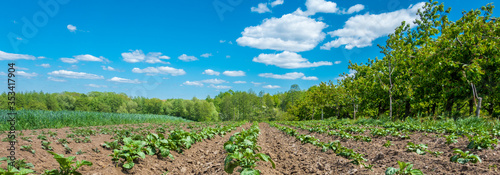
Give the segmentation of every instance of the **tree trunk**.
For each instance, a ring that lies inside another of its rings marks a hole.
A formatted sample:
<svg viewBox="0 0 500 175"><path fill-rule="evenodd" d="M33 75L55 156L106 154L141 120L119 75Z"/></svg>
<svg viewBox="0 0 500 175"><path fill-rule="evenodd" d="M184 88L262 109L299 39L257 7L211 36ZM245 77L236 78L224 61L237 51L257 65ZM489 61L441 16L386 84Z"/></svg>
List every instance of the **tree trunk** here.
<svg viewBox="0 0 500 175"><path fill-rule="evenodd" d="M452 108L454 104L454 99L455 99L454 95L453 95L449 98L448 99L445 106L445 110L448 114L452 114L452 109L454 108Z"/></svg>
<svg viewBox="0 0 500 175"><path fill-rule="evenodd" d="M482 99L481 97L478 97L478 102L476 110L476 117L479 117L480 115L480 111L481 107Z"/></svg>
<svg viewBox="0 0 500 175"><path fill-rule="evenodd" d="M356 104L353 104L353 119L356 119Z"/></svg>
<svg viewBox="0 0 500 175"><path fill-rule="evenodd" d="M323 120L323 109L322 107L321 120Z"/></svg>

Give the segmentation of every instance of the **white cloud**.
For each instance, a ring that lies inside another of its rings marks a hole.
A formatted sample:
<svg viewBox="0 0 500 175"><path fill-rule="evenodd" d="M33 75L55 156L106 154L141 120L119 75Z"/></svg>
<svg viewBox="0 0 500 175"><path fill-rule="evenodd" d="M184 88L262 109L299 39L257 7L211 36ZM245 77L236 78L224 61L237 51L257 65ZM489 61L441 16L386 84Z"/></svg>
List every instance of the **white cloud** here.
<svg viewBox="0 0 500 175"><path fill-rule="evenodd" d="M219 84L226 83L227 81L219 79L206 79L208 80L204 80L200 81L203 83L212 84Z"/></svg>
<svg viewBox="0 0 500 175"><path fill-rule="evenodd" d="M22 59L29 60L35 60L36 58L35 56L23 54L5 53L7 52L0 51L0 60L18 60Z"/></svg>
<svg viewBox="0 0 500 175"><path fill-rule="evenodd" d="M156 74L169 74L173 76L177 76L186 74L186 72L182 69L178 69L166 66L162 66L164 67L148 67L143 69L135 68L132 69L132 72L137 73L145 73L153 75Z"/></svg>
<svg viewBox="0 0 500 175"><path fill-rule="evenodd" d="M218 42L223 43L227 42L225 41L227 40L221 40Z"/></svg>
<svg viewBox="0 0 500 175"><path fill-rule="evenodd" d="M68 26L67 24L67 29L71 32L75 32L77 29L77 27L73 25L69 24Z"/></svg>
<svg viewBox="0 0 500 175"><path fill-rule="evenodd" d="M335 61L334 64L340 64L342 62L340 61Z"/></svg>
<svg viewBox="0 0 500 175"><path fill-rule="evenodd" d="M51 81L60 82L65 82L68 80L60 79L52 77L49 76L47 79Z"/></svg>
<svg viewBox="0 0 500 175"><path fill-rule="evenodd" d="M235 81L232 83L237 84L246 84L248 82L244 81Z"/></svg>
<svg viewBox="0 0 500 175"><path fill-rule="evenodd" d="M311 76L307 77L305 76L300 79L305 80L318 80L318 78L314 76Z"/></svg>
<svg viewBox="0 0 500 175"><path fill-rule="evenodd" d="M265 85L267 86L263 86L263 88L269 89L273 89L282 88L280 86L276 85Z"/></svg>
<svg viewBox="0 0 500 175"><path fill-rule="evenodd" d="M85 55L77 55L73 57L75 58L60 58L60 59L62 62L71 64L78 63L80 61L85 61L102 62L109 62L109 60L101 56L100 57L96 57L92 55L88 54L83 54Z"/></svg>
<svg viewBox="0 0 500 175"><path fill-rule="evenodd" d="M211 69L206 69L202 74L210 75L214 75L219 76L220 74L220 72L215 71Z"/></svg>
<svg viewBox="0 0 500 175"><path fill-rule="evenodd" d="M357 4L353 6L348 9L346 13L345 11L345 14L349 14L356 13L363 10L364 9L364 5L360 4Z"/></svg>
<svg viewBox="0 0 500 175"><path fill-rule="evenodd" d="M276 0L272 2L269 4L273 7L278 5L282 5L284 2L284 0Z"/></svg>
<svg viewBox="0 0 500 175"><path fill-rule="evenodd" d="M130 50L130 52L125 52L121 54L124 61L130 63L144 62L153 64L156 63L163 63L165 64L168 63L161 60L165 60L170 59L170 57L164 55L163 56L161 52L149 52L146 56L142 50Z"/></svg>
<svg viewBox="0 0 500 175"><path fill-rule="evenodd" d="M226 55L226 58L230 58L231 56L230 55Z"/></svg>
<svg viewBox="0 0 500 175"><path fill-rule="evenodd" d="M258 86L262 84L265 84L265 82L252 82L254 81L250 82L256 86Z"/></svg>
<svg viewBox="0 0 500 175"><path fill-rule="evenodd" d="M107 88L107 86L106 85L102 85L90 84L85 85L87 86L97 88Z"/></svg>
<svg viewBox="0 0 500 175"><path fill-rule="evenodd" d="M210 54L212 53L205 53L199 56L202 57L207 58L214 55Z"/></svg>
<svg viewBox="0 0 500 175"><path fill-rule="evenodd" d="M274 18L266 19L259 25L245 28L241 37L236 40L240 46L247 46L260 49L267 49L285 51L292 51L296 52L312 50L320 42L324 40L326 34L321 31L328 26L324 23L308 17L291 14L286 14L279 18Z"/></svg>
<svg viewBox="0 0 500 175"><path fill-rule="evenodd" d="M220 85L216 85L210 84L212 85L207 86L211 88L222 89L230 89L231 87L232 86Z"/></svg>
<svg viewBox="0 0 500 175"><path fill-rule="evenodd" d="M182 54L182 55L178 57L178 59L186 62L199 60L194 56L189 56L185 54Z"/></svg>
<svg viewBox="0 0 500 175"><path fill-rule="evenodd" d="M251 7L251 11L253 12L262 13L271 12L269 8L267 7L267 3L259 3L257 7Z"/></svg>
<svg viewBox="0 0 500 175"><path fill-rule="evenodd" d="M143 83L144 82L137 80L139 79L134 79L134 80L123 78L117 77L113 77L113 78L106 80L109 81L120 83L124 83L137 84Z"/></svg>
<svg viewBox="0 0 500 175"><path fill-rule="evenodd" d="M274 65L281 68L290 69L303 68L316 67L323 66L332 65L332 63L327 61L314 62L312 63L298 54L293 52L284 51L284 52L277 54L261 54L257 57L254 57L253 60L254 62L263 63L267 65Z"/></svg>
<svg viewBox="0 0 500 175"><path fill-rule="evenodd" d="M337 48L344 45L346 49L351 49L355 47L361 48L364 47L371 46L373 40L387 35L395 31L393 30L400 25L402 21L406 21L408 23L412 23L417 17L416 12L426 3L422 2L411 6L406 9L403 9L392 12L377 14L371 14L367 13L363 15L357 15L348 19L343 28L327 33L336 39L324 44L320 49L328 50L332 48L332 47Z"/></svg>
<svg viewBox="0 0 500 175"><path fill-rule="evenodd" d="M107 66L100 66L104 69L102 70L114 71L118 71L116 69L110 66L105 67Z"/></svg>
<svg viewBox="0 0 500 175"><path fill-rule="evenodd" d="M28 78L32 78L38 76L38 74L33 72L34 73L29 73L22 71L16 71L15 74Z"/></svg>
<svg viewBox="0 0 500 175"><path fill-rule="evenodd" d="M201 86L199 87L203 86L203 83L197 81L191 82L192 81L187 81L183 83L184 85L195 86Z"/></svg>
<svg viewBox="0 0 500 175"><path fill-rule="evenodd" d="M79 61L73 58L60 58L60 59L62 62L71 64L76 63Z"/></svg>
<svg viewBox="0 0 500 175"><path fill-rule="evenodd" d="M287 73L283 75L279 75L271 73L262 73L257 76L268 78L281 79L294 80L299 78L304 77L304 74L299 72L293 72L291 73Z"/></svg>
<svg viewBox="0 0 500 175"><path fill-rule="evenodd" d="M47 74L53 76L66 78L83 79L104 79L104 77L99 75L91 74L83 72L76 72L64 70L57 70L59 71L54 71Z"/></svg>
<svg viewBox="0 0 500 175"><path fill-rule="evenodd" d="M245 72L240 70L241 71L224 71L223 74L227 76L245 76Z"/></svg>
<svg viewBox="0 0 500 175"><path fill-rule="evenodd" d="M46 68L50 68L51 67L50 64L46 63L47 64L42 64L39 66Z"/></svg>
<svg viewBox="0 0 500 175"><path fill-rule="evenodd" d="M17 70L28 70L30 69L23 67L15 66L13 67Z"/></svg>
<svg viewBox="0 0 500 175"><path fill-rule="evenodd" d="M72 65L68 68L66 69L70 70L74 70L78 69L78 66L76 65Z"/></svg>

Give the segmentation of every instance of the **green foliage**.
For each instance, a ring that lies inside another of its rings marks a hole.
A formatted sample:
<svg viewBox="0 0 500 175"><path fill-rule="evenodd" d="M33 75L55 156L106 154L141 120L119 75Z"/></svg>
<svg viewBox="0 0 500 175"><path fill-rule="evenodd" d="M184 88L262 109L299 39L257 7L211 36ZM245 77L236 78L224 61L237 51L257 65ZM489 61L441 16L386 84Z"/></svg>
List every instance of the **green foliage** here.
<svg viewBox="0 0 500 175"><path fill-rule="evenodd" d="M420 155L422 155L426 154L426 153L428 149L427 145L425 144L418 144L418 145L411 142L408 142L407 147L407 151L411 152L415 152Z"/></svg>
<svg viewBox="0 0 500 175"><path fill-rule="evenodd" d="M92 166L92 163L88 161L84 160L80 161L72 161L77 157L73 156L67 157L65 158L63 154L57 154L51 151L47 151L51 154L55 156L54 157L59 164L60 165L59 169L47 170L44 173L44 175L80 175L82 174L76 170L80 168L80 167L84 165L88 166ZM75 166L72 165L75 164Z"/></svg>
<svg viewBox="0 0 500 175"><path fill-rule="evenodd" d="M498 144L498 139L494 138L490 135L482 135L484 136L478 135L473 136L465 135L468 137L469 141L467 148L472 149L476 149L480 150L484 148L489 149L489 148L493 149L494 148L493 144Z"/></svg>
<svg viewBox="0 0 500 175"><path fill-rule="evenodd" d="M35 150L33 149L31 144L29 145L23 145L19 148L22 150L30 152L33 154L35 154Z"/></svg>
<svg viewBox="0 0 500 175"><path fill-rule="evenodd" d="M132 140L132 139L128 137L123 139L124 145L120 148L122 149L115 149L114 148L113 153L114 154L108 155L112 157L112 161L116 162L121 161L122 165L122 167L126 169L130 169L133 168L137 159L140 158L144 159L145 155L144 151L148 151L144 147L148 144L144 141L136 140Z"/></svg>
<svg viewBox="0 0 500 175"><path fill-rule="evenodd" d="M47 150L53 150L53 147L49 145L52 143L47 141L43 141L41 142L42 148L42 149Z"/></svg>
<svg viewBox="0 0 500 175"><path fill-rule="evenodd" d="M456 147L452 153L457 155L453 155L450 159L451 162L457 162L461 164L465 164L469 162L474 163L481 162L481 160L478 156L471 153L469 155L469 151L464 152L461 150L457 148Z"/></svg>
<svg viewBox="0 0 500 175"><path fill-rule="evenodd" d="M458 142L456 139L459 137L461 137L454 134L456 133L453 133L449 135L445 135L442 137L446 138L446 142L444 143L449 144L450 144Z"/></svg>
<svg viewBox="0 0 500 175"><path fill-rule="evenodd" d="M399 168L395 168L391 167L387 168L385 172L386 175L423 175L423 173L418 169L413 169L413 164L410 163L412 162L405 162L397 161Z"/></svg>
<svg viewBox="0 0 500 175"><path fill-rule="evenodd" d="M391 146L395 144L392 144L390 140L387 140L386 143L385 142L382 146L389 148Z"/></svg>

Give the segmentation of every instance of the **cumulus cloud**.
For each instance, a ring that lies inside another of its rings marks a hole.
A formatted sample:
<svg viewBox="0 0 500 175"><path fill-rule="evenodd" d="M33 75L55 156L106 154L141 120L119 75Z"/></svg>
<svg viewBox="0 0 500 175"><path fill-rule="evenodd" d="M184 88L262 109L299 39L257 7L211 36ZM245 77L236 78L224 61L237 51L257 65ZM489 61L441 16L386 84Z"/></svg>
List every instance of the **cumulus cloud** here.
<svg viewBox="0 0 500 175"><path fill-rule="evenodd" d="M0 52L0 60L18 60L22 59L29 60L35 60L36 58L35 56L23 54L19 54L9 53L1 51Z"/></svg>
<svg viewBox="0 0 500 175"><path fill-rule="evenodd" d="M202 83L198 81L190 82L192 81L187 81L183 83L183 85L196 86L201 86L199 87L203 86L203 83Z"/></svg>
<svg viewBox="0 0 500 175"><path fill-rule="evenodd" d="M236 40L240 46L247 46L260 49L266 49L284 51L291 51L298 52L311 50L325 38L326 34L321 31L328 26L324 23L308 17L291 14L286 14L279 18L274 18L266 19L259 25L245 28L241 37Z"/></svg>
<svg viewBox="0 0 500 175"><path fill-rule="evenodd" d="M357 4L351 7L347 10L339 8L335 2L328 1L324 0L307 0L305 5L306 5L307 10L303 12L300 8L296 10L293 14L304 16L310 16L314 15L318 13L327 13L346 14L350 14L358 12L364 9L364 6L361 4Z"/></svg>
<svg viewBox="0 0 500 175"><path fill-rule="evenodd" d="M206 69L202 74L210 75L214 75L219 76L220 74L220 72L215 71L211 69Z"/></svg>
<svg viewBox="0 0 500 175"><path fill-rule="evenodd" d="M47 64L42 64L39 66L46 68L50 68L51 67L50 64L46 63Z"/></svg>
<svg viewBox="0 0 500 175"><path fill-rule="evenodd" d="M78 79L104 79L104 77L102 76L97 75L83 72L76 72L64 70L57 70L59 71L54 71L47 74L49 75L57 77L69 78Z"/></svg>
<svg viewBox="0 0 500 175"><path fill-rule="evenodd" d="M272 2L269 4L273 7L277 6L278 5L282 5L284 2L284 0L276 0Z"/></svg>
<svg viewBox="0 0 500 175"><path fill-rule="evenodd" d="M67 29L71 32L75 32L77 29L77 27L73 25L69 24L68 26L67 24Z"/></svg>
<svg viewBox="0 0 500 175"><path fill-rule="evenodd" d="M355 47L361 48L364 47L371 46L373 40L381 37L386 36L394 31L394 29L400 25L403 20L409 23L413 22L417 17L416 12L417 14L418 9L422 8L425 3L421 2L410 6L406 9L403 9L392 12L377 14L371 14L367 13L363 15L357 15L348 19L342 29L340 29L327 33L331 36L335 38L334 40L324 44L320 49L328 50L332 48L332 47L337 48L344 45L346 49L351 49Z"/></svg>
<svg viewBox="0 0 500 175"><path fill-rule="evenodd" d="M212 85L207 86L211 88L222 89L230 89L231 87L232 86L220 85L216 85L210 84Z"/></svg>
<svg viewBox="0 0 500 175"><path fill-rule="evenodd" d="M30 69L23 67L15 66L13 67L17 70L28 70Z"/></svg>
<svg viewBox="0 0 500 175"><path fill-rule="evenodd" d="M311 76L307 77L305 76L300 79L305 80L318 80L318 78L314 76Z"/></svg>
<svg viewBox="0 0 500 175"><path fill-rule="evenodd" d="M276 85L267 85L263 86L263 88L269 89L273 89L282 88L280 86Z"/></svg>
<svg viewBox="0 0 500 175"><path fill-rule="evenodd" d="M142 50L130 50L130 52L125 52L121 54L124 61L130 63L144 62L153 64L156 63L168 63L161 60L165 60L170 59L170 57L164 55L160 52L149 52L146 56Z"/></svg>
<svg viewBox="0 0 500 175"><path fill-rule="evenodd" d="M62 62L71 64L78 63L80 61L84 61L101 62L109 62L109 60L103 57L102 56L98 57L88 54L83 54L85 55L77 55L73 57L75 58L60 58L60 59Z"/></svg>
<svg viewBox="0 0 500 175"><path fill-rule="evenodd" d="M334 64L340 64L342 62L340 61L335 61Z"/></svg>
<svg viewBox="0 0 500 175"><path fill-rule="evenodd" d="M85 85L87 86L97 88L107 88L107 86L106 85L102 85L90 84Z"/></svg>
<svg viewBox="0 0 500 175"><path fill-rule="evenodd" d="M224 71L223 74L227 76L245 76L245 72L240 70L238 71Z"/></svg>
<svg viewBox="0 0 500 175"><path fill-rule="evenodd" d="M258 86L262 84L265 84L265 82L252 82L254 81L250 82L256 86Z"/></svg>
<svg viewBox="0 0 500 175"><path fill-rule="evenodd" d="M178 59L186 62L199 60L194 56L189 56L185 54L182 54L182 55L178 57Z"/></svg>
<svg viewBox="0 0 500 175"><path fill-rule="evenodd" d="M251 7L251 11L253 12L262 13L271 12L271 10L267 7L267 3L259 3L257 7Z"/></svg>
<svg viewBox="0 0 500 175"><path fill-rule="evenodd" d="M60 82L65 82L68 80L60 79L52 77L49 76L47 79L51 81Z"/></svg>
<svg viewBox="0 0 500 175"><path fill-rule="evenodd" d="M209 79L205 80L202 80L201 82L209 84L217 84L226 83L227 81L219 79Z"/></svg>
<svg viewBox="0 0 500 175"><path fill-rule="evenodd" d="M145 83L136 79L133 80L124 78L117 77L113 77L113 78L106 80L109 81L119 83L125 83L136 84Z"/></svg>
<svg viewBox="0 0 500 175"><path fill-rule="evenodd" d="M202 57L207 58L214 55L210 54L212 53L205 53L199 56Z"/></svg>
<svg viewBox="0 0 500 175"><path fill-rule="evenodd" d="M268 78L281 79L294 80L299 78L304 77L304 74L299 72L291 72L293 73L288 73L281 75L270 73L262 73L257 76Z"/></svg>
<svg viewBox="0 0 500 175"><path fill-rule="evenodd" d="M182 69L178 69L171 67L165 66L161 66L163 67L149 67L142 69L138 68L134 68L133 67L132 72L137 73L146 73L151 75L160 74L169 74L173 76L177 76L186 74L186 72Z"/></svg>
<svg viewBox="0 0 500 175"><path fill-rule="evenodd" d="M267 65L274 65L281 68L289 69L304 68L315 67L332 65L332 63L327 61L314 62L312 63L298 54L293 52L284 51L284 52L277 54L261 54L257 57L254 57L253 60L254 62L263 63Z"/></svg>
<svg viewBox="0 0 500 175"><path fill-rule="evenodd" d="M22 71L16 71L15 74L18 75L28 78L28 79L38 76L38 74L33 72L34 73L29 73Z"/></svg>
<svg viewBox="0 0 500 175"><path fill-rule="evenodd" d="M244 81L235 81L232 83L237 84L246 84L248 82Z"/></svg>
<svg viewBox="0 0 500 175"><path fill-rule="evenodd" d="M103 70L114 71L118 71L116 69L110 66L101 66Z"/></svg>

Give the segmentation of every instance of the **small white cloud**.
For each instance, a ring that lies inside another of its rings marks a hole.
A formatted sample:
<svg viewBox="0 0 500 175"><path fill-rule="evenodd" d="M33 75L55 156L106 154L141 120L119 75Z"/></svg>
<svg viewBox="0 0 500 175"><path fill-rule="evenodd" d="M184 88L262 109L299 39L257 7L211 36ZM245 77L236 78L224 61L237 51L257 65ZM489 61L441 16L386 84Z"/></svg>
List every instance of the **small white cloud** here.
<svg viewBox="0 0 500 175"><path fill-rule="evenodd" d="M280 86L276 85L267 85L263 86L263 88L269 89L273 89L282 88Z"/></svg>
<svg viewBox="0 0 500 175"><path fill-rule="evenodd" d="M230 55L226 55L226 58L231 58L231 56Z"/></svg>
<svg viewBox="0 0 500 175"><path fill-rule="evenodd" d="M223 74L227 76L245 76L245 72L240 70L241 71L224 71Z"/></svg>
<svg viewBox="0 0 500 175"><path fill-rule="evenodd" d="M189 56L185 54L182 54L182 55L178 57L178 59L186 62L199 60L194 56Z"/></svg>
<svg viewBox="0 0 500 175"><path fill-rule="evenodd" d="M172 67L164 66L162 67L148 67L143 69L135 68L132 69L132 72L137 73L145 73L153 75L156 74L169 74L173 76L177 76L186 74L186 72L182 69L177 69Z"/></svg>
<svg viewBox="0 0 500 175"><path fill-rule="evenodd" d="M65 63L73 64L78 62L79 61L73 58L60 58L61 61Z"/></svg>
<svg viewBox="0 0 500 175"><path fill-rule="evenodd" d="M303 75L305 74L298 72L294 72L290 73L287 73L283 75L279 75L271 73L262 73L258 75L258 76L266 78L282 79L293 80L298 79L305 76Z"/></svg>
<svg viewBox="0 0 500 175"><path fill-rule="evenodd" d="M207 58L213 56L211 53L205 53L199 56L202 57Z"/></svg>
<svg viewBox="0 0 500 175"><path fill-rule="evenodd" d="M256 86L258 86L262 84L265 84L265 82L252 82L254 81L250 82Z"/></svg>
<svg viewBox="0 0 500 175"><path fill-rule="evenodd" d="M184 85L195 86L201 86L199 87L203 86L203 83L197 81L191 82L192 81L187 81L183 83Z"/></svg>
<svg viewBox="0 0 500 175"><path fill-rule="evenodd" d="M106 85L102 85L90 84L85 85L87 86L97 88L107 88L107 86Z"/></svg>
<svg viewBox="0 0 500 175"><path fill-rule="evenodd" d="M47 79L51 81L60 82L65 82L68 80L60 79L52 77L49 76Z"/></svg>
<svg viewBox="0 0 500 175"><path fill-rule="evenodd" d="M305 76L300 79L305 80L318 80L318 78L314 76L311 76L307 77Z"/></svg>
<svg viewBox="0 0 500 175"><path fill-rule="evenodd" d="M116 69L110 66L105 67L107 66L100 66L104 69L102 70L114 71L118 71Z"/></svg>
<svg viewBox="0 0 500 175"><path fill-rule="evenodd" d="M340 64L342 62L340 61L335 61L334 64Z"/></svg>
<svg viewBox="0 0 500 175"><path fill-rule="evenodd" d="M18 60L22 59L29 60L35 60L36 58L35 56L22 54L7 53L7 52L0 51L0 60Z"/></svg>
<svg viewBox="0 0 500 175"><path fill-rule="evenodd" d="M46 63L45 64L41 64L40 66L46 68L50 68L51 67L50 64Z"/></svg>
<svg viewBox="0 0 500 175"><path fill-rule="evenodd" d="M327 66L332 65L332 63L327 61L314 62L312 63L298 54L293 52L284 51L284 52L277 54L261 54L257 57L253 57L253 62L263 63L267 65L274 65L278 67L287 69L306 68L312 67Z"/></svg>
<svg viewBox="0 0 500 175"><path fill-rule="evenodd" d="M220 72L215 71L211 69L206 69L202 74L210 75L214 75L219 76L220 74Z"/></svg>
<svg viewBox="0 0 500 175"><path fill-rule="evenodd" d="M137 84L144 83L142 82L137 79L132 80L130 79L123 78L117 77L113 77L113 78L106 80L108 81L120 83L124 83Z"/></svg>
<svg viewBox="0 0 500 175"><path fill-rule="evenodd" d="M66 69L70 70L74 70L78 69L78 66L76 65L72 65L68 68Z"/></svg>
<svg viewBox="0 0 500 175"><path fill-rule="evenodd" d="M259 3L257 7L251 7L251 11L253 12L262 13L271 12L269 8L267 7L267 3Z"/></svg>
<svg viewBox="0 0 500 175"><path fill-rule="evenodd" d="M28 78L28 79L38 76L38 74L33 72L34 73L29 73L22 71L16 71L15 74Z"/></svg>
<svg viewBox="0 0 500 175"><path fill-rule="evenodd" d="M200 81L203 83L212 84L219 84L226 83L227 81L219 79L206 79L208 80L204 80Z"/></svg>
<svg viewBox="0 0 500 175"><path fill-rule="evenodd" d="M62 62L71 64L78 63L80 61L84 61L101 62L109 62L109 60L103 57L102 56L98 57L88 54L83 54L85 55L77 55L73 57L75 58L60 58L60 59Z"/></svg>
<svg viewBox="0 0 500 175"><path fill-rule="evenodd" d="M363 10L364 9L364 5L360 4L357 4L353 6L348 9L346 13L345 11L345 14L349 14L356 13Z"/></svg>
<svg viewBox="0 0 500 175"><path fill-rule="evenodd" d="M144 62L153 64L156 63L161 63L165 64L168 63L161 60L165 60L170 59L170 57L164 55L163 56L161 52L149 52L146 56L142 50L130 50L130 52L125 52L121 54L124 61L130 63Z"/></svg>
<svg viewBox="0 0 500 175"><path fill-rule="evenodd" d="M83 72L76 72L64 70L57 70L59 71L54 71L47 74L53 76L66 78L83 79L104 79L104 77L99 75L91 74Z"/></svg>
<svg viewBox="0 0 500 175"><path fill-rule="evenodd" d="M223 43L227 42L225 41L227 40L221 40L218 42Z"/></svg>
<svg viewBox="0 0 500 175"><path fill-rule="evenodd" d="M17 66L15 66L13 67L17 70L30 70L27 68Z"/></svg>
<svg viewBox="0 0 500 175"><path fill-rule="evenodd" d="M218 89L230 89L231 87L232 86L220 85L214 85L212 84L207 87Z"/></svg>
<svg viewBox="0 0 500 175"><path fill-rule="evenodd" d="M67 29L71 32L75 32L77 29L77 27L73 25L69 24L68 26L67 24Z"/></svg>
<svg viewBox="0 0 500 175"><path fill-rule="evenodd" d="M235 81L232 83L237 84L246 84L248 82L244 81Z"/></svg>
<svg viewBox="0 0 500 175"><path fill-rule="evenodd" d="M284 2L284 0L276 0L272 2L271 1L271 5L270 3L271 7L274 7L278 5L282 5Z"/></svg>

